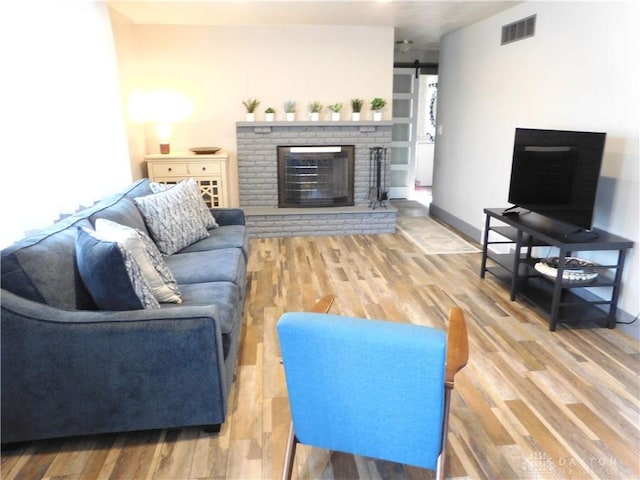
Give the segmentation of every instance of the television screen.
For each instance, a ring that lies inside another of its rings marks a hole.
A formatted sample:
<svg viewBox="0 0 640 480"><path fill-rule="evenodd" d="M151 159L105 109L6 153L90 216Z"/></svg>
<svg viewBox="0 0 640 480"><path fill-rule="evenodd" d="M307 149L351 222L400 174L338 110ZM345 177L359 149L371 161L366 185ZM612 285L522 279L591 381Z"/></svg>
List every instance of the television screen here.
<svg viewBox="0 0 640 480"><path fill-rule="evenodd" d="M583 229L590 230L592 226L593 211L605 142L606 133L529 129L517 128L515 134L511 178L508 201L516 206Z"/></svg>

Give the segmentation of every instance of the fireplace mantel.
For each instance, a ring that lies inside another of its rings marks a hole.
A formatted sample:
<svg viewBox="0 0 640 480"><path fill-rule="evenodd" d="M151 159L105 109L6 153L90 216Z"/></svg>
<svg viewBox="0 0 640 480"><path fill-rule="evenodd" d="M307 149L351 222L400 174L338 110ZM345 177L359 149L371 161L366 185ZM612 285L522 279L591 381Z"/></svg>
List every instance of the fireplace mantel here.
<svg viewBox="0 0 640 480"><path fill-rule="evenodd" d="M392 126L392 121L348 121L343 121L265 121L243 122L236 122L236 127L255 127L259 128L264 127L342 127L346 126L351 127L355 126L360 127L383 126Z"/></svg>

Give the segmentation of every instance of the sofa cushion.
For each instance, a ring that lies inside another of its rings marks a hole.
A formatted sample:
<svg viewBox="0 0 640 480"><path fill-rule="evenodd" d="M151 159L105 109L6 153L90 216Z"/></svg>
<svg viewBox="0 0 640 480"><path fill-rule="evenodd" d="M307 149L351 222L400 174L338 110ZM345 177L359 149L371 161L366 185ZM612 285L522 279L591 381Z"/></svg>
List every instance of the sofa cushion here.
<svg viewBox="0 0 640 480"><path fill-rule="evenodd" d="M203 283L220 281L231 282L237 285L244 293L246 273L246 262L240 248L226 248L217 250L183 253L178 253L165 258L183 293L185 284Z"/></svg>
<svg viewBox="0 0 640 480"><path fill-rule="evenodd" d="M92 297L101 310L132 310L144 308L160 308L135 259L119 242L102 240L96 232L85 228L79 228L77 232L76 245L76 253L78 268L81 277Z"/></svg>
<svg viewBox="0 0 640 480"><path fill-rule="evenodd" d="M209 237L201 240L181 250L180 253L185 253L226 248L240 248L243 252L246 260L247 259L249 250L249 237L247 228L243 225L229 225L225 226L221 226L214 230L210 231Z"/></svg>
<svg viewBox="0 0 640 480"><path fill-rule="evenodd" d="M181 303L181 294L176 281L155 244L144 232L99 217L95 224L96 231L101 239L115 241L124 246L134 257L146 281L149 285L156 299L162 303Z"/></svg>
<svg viewBox="0 0 640 480"><path fill-rule="evenodd" d="M3 250L0 264L2 271L2 287L27 299L64 309L96 309L96 306L80 277L76 266L75 251L76 228L83 226L91 228L90 222L83 218L69 217L43 230L36 235L30 236Z"/></svg>
<svg viewBox="0 0 640 480"><path fill-rule="evenodd" d="M222 334L228 334L233 330L236 313L241 304L241 294L238 286L230 282L207 282L205 283L198 283L181 285L183 305L187 306L202 305L215 305L218 310L218 314L216 318L219 320ZM164 308L170 308L176 306L173 304L167 304L162 306Z"/></svg>
<svg viewBox="0 0 640 480"><path fill-rule="evenodd" d="M209 235L198 204L187 186L186 182L182 182L166 191L134 199L143 217L151 235L161 252L170 255Z"/></svg>
<svg viewBox="0 0 640 480"><path fill-rule="evenodd" d="M148 195L153 193L150 187L150 181L147 177L136 181L132 184L123 192L125 196L132 199L138 197Z"/></svg>
<svg viewBox="0 0 640 480"><path fill-rule="evenodd" d="M129 227L137 229L148 235L149 234L144 219L136 205L131 198L124 197L116 203L94 213L90 217L90 221L95 225L97 219L101 218Z"/></svg>
<svg viewBox="0 0 640 480"><path fill-rule="evenodd" d="M142 179L131 184L121 193L108 197L92 206L63 219L33 235L21 240L2 250L0 264L2 271L1 280L3 288L28 299L63 309L92 310L97 308L81 279L76 266L75 250L76 230L80 226L92 227L89 217L117 205L124 198L130 195L142 195L149 192L148 179Z"/></svg>

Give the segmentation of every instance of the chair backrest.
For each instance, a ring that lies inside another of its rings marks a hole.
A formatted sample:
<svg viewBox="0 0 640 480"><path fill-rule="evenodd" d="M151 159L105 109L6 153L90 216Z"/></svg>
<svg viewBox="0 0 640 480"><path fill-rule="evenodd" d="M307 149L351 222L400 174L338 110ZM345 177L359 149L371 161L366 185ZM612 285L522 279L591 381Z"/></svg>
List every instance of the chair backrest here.
<svg viewBox="0 0 640 480"><path fill-rule="evenodd" d="M327 449L351 453L435 470L442 445L445 409L445 364L447 352L447 335L438 329L408 324L313 313L286 313L277 323L295 434L300 443Z"/></svg>

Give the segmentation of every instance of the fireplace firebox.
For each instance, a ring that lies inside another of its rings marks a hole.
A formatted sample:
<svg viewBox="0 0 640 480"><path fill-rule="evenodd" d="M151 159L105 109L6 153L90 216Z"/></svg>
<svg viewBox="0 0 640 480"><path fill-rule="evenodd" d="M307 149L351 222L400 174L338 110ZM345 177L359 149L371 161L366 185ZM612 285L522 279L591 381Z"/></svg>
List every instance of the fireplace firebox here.
<svg viewBox="0 0 640 480"><path fill-rule="evenodd" d="M279 208L296 207L317 207L354 206L354 152L355 148L352 144L339 146L278 146L278 204Z"/></svg>

